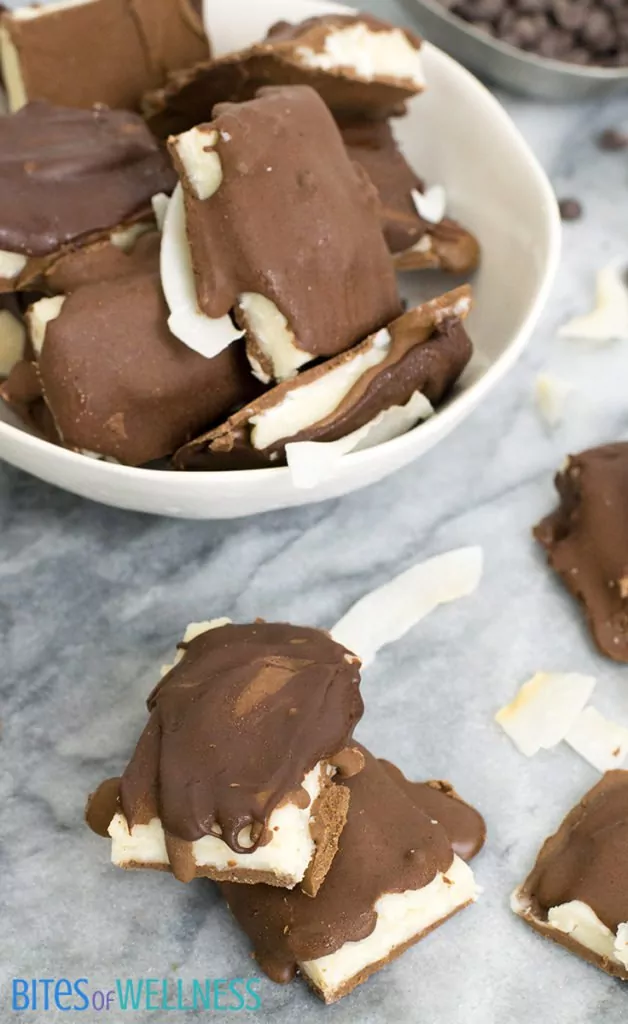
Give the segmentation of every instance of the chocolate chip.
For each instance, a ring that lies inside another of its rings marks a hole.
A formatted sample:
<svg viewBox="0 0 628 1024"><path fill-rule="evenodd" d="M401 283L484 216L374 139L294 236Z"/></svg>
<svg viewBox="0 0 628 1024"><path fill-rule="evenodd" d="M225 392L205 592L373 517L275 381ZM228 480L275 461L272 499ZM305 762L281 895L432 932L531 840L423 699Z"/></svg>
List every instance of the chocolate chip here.
<svg viewBox="0 0 628 1024"><path fill-rule="evenodd" d="M535 14L544 12L547 8L547 4L546 0L517 0L516 4L515 4L517 12L523 14Z"/></svg>
<svg viewBox="0 0 628 1024"><path fill-rule="evenodd" d="M579 2L576 0L553 0L552 5L552 12L557 23L560 27L571 30L581 29L589 14L589 8L587 4Z"/></svg>
<svg viewBox="0 0 628 1024"><path fill-rule="evenodd" d="M597 144L599 148L605 151L619 151L628 148L628 133L612 128L607 128L600 133L597 139Z"/></svg>
<svg viewBox="0 0 628 1024"><path fill-rule="evenodd" d="M543 14L538 15L522 16L516 20L514 27L512 31L518 41L517 45L523 48L530 48L541 41L548 28L547 19Z"/></svg>
<svg viewBox="0 0 628 1024"><path fill-rule="evenodd" d="M442 0L443 4L455 14L480 29L519 49L530 50L544 57L582 66L593 65L605 67L628 67L628 0Z"/></svg>
<svg viewBox="0 0 628 1024"><path fill-rule="evenodd" d="M564 221L574 221L580 219L583 212L583 208L580 202L574 198L564 198L559 201L559 208L561 219Z"/></svg>

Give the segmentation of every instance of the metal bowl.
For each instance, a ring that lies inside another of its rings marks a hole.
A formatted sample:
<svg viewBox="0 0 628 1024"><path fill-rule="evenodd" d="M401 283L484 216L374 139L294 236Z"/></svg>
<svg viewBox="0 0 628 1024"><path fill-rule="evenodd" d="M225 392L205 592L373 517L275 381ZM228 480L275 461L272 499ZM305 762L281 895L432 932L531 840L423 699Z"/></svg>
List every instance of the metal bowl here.
<svg viewBox="0 0 628 1024"><path fill-rule="evenodd" d="M540 99L559 101L581 100L613 91L628 90L628 68L611 68L574 65L538 56L496 39L450 12L437 0L405 0L408 7L412 7L426 38L447 52L482 78L518 93Z"/></svg>

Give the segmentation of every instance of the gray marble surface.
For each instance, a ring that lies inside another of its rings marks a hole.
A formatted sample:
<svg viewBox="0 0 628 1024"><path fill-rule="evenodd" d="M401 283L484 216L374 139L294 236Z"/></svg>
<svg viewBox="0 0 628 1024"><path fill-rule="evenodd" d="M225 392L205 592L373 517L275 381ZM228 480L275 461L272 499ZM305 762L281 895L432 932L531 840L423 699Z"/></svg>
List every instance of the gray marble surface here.
<svg viewBox="0 0 628 1024"><path fill-rule="evenodd" d="M486 554L486 574L477 596L438 611L394 647L382 652L363 680L366 713L358 737L414 777L448 777L487 817L490 840L475 864L484 897L333 1009L324 1009L298 981L283 989L263 980L260 1021L468 1024L624 1022L626 996L617 983L533 934L508 910L508 894L526 872L541 841L597 775L566 746L526 761L492 723L493 714L525 678L540 668L591 672L599 678L596 705L628 724L627 672L595 654L575 608L550 575L530 538L530 526L553 504L552 474L566 452L628 435L626 392L628 352L625 344L595 348L555 338L560 322L591 305L594 269L625 252L628 235L628 166L625 156L600 154L591 141L599 129L625 119L625 99L554 108L501 97L553 178L558 194L579 196L586 208L583 221L566 227L563 264L549 307L522 361L485 404L457 432L413 466L370 490L321 506L229 523L191 523L155 519L92 505L0 466L0 617L2 644L0 763L0 1021L128 1020L138 1023L211 1018L212 1014L10 1012L9 980L14 977L87 977L92 988L111 989L115 977L222 978L257 975L247 944L208 883L198 880L185 888L166 875L118 872L109 865L107 844L89 833L81 820L85 796L103 777L120 772L144 721L144 699L188 620L226 614L239 621L258 615L329 627L357 597L418 559L464 544L482 544ZM575 385L563 423L552 432L540 421L532 400L534 375L546 369ZM399 20L410 18L401 5L383 0L365 6Z"/></svg>

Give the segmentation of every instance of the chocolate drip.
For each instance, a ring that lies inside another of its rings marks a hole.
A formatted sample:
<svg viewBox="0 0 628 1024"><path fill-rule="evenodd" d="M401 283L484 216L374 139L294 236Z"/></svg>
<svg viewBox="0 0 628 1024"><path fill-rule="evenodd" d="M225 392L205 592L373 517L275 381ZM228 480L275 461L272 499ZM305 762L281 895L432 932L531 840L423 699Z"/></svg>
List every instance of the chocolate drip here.
<svg viewBox="0 0 628 1024"><path fill-rule="evenodd" d="M407 779L398 767L386 760L379 760L381 765L407 794L421 811L431 819L436 820L444 828L456 854L464 860L469 861L479 853L486 841L486 825L483 818L477 810L462 800L450 783L445 781L413 782Z"/></svg>
<svg viewBox="0 0 628 1024"><path fill-rule="evenodd" d="M378 224L377 198L371 184L354 172L330 113L314 91L305 87L263 90L256 100L241 105L221 104L214 110L214 120L206 129L218 131L217 149L224 177L215 195L201 202L187 185L185 195L188 231L200 308L214 319L229 313L243 293L261 294L276 305L295 334L297 346L314 357L335 355L390 321L401 311L394 269Z"/></svg>
<svg viewBox="0 0 628 1024"><path fill-rule="evenodd" d="M259 965L275 982L288 982L293 975L299 962L316 959L336 951L346 942L362 940L371 934L377 921L376 902L383 894L422 888L452 865L453 851L444 828L430 819L417 804L406 785L400 786L388 769L363 747L358 745L365 758L365 768L344 783L350 790L349 814L339 842L339 849L314 901L298 889L283 891L266 885L248 886L226 883L220 886L232 912L252 942Z"/></svg>
<svg viewBox="0 0 628 1024"><path fill-rule="evenodd" d="M606 773L602 779L567 816L556 833L545 842L533 870L523 887L523 893L530 897L536 910L545 915L550 908L573 901L581 901L587 904L607 927L615 931L620 923L628 921L628 771L617 770Z"/></svg>
<svg viewBox="0 0 628 1024"><path fill-rule="evenodd" d="M623 442L592 449L570 458L567 468L557 474L555 481L560 498L560 507L535 527L534 535L547 551L549 564L560 576L573 595L584 605L593 637L601 652L617 661L628 662L628 487L628 443Z"/></svg>
<svg viewBox="0 0 628 1024"><path fill-rule="evenodd" d="M108 837L108 828L114 816L120 809L119 795L120 791L120 777L116 777L105 780L101 783L95 792L89 795L85 811L85 819L87 824L93 832L104 838Z"/></svg>
<svg viewBox="0 0 628 1024"><path fill-rule="evenodd" d="M155 193L172 191L176 178L167 158L140 118L130 113L99 107L87 111L52 106L44 102L30 103L15 115L0 117L0 249L32 256L48 255L66 244L111 230L150 211L150 199Z"/></svg>
<svg viewBox="0 0 628 1024"><path fill-rule="evenodd" d="M185 656L160 683L147 701L151 717L121 783L121 804L130 827L160 817L166 834L189 843L219 829L221 837L236 853L252 852L264 839L264 826L273 810L300 786L306 774L321 760L337 753L346 745L362 713L358 660L322 631L276 623L257 623L250 625L228 625L205 632L184 646ZM252 825L252 845L242 845L239 839L242 830Z"/></svg>

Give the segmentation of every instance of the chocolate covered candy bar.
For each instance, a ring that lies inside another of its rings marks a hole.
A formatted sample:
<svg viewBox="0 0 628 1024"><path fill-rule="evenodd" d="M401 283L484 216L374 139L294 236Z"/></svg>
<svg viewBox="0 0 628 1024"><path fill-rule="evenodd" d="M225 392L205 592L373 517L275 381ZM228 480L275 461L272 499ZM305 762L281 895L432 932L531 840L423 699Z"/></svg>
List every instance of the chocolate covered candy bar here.
<svg viewBox="0 0 628 1024"><path fill-rule="evenodd" d="M335 355L385 324L401 311L393 265L379 226L376 194L365 176L357 175L345 152L338 129L321 99L308 87L267 89L249 103L218 105L213 121L171 139L169 145L184 188L186 222L199 309L214 321L235 309L236 319L246 331L247 354L255 375L264 382L294 376L299 368L317 358Z"/></svg>
<svg viewBox="0 0 628 1024"><path fill-rule="evenodd" d="M37 280L59 256L94 241L105 239L124 248L130 230L137 230L137 224L154 224L150 200L157 192L171 192L177 179L167 158L138 116L125 112L97 108L87 111L56 107L40 102L31 104L15 115L0 117L0 292L20 290Z"/></svg>
<svg viewBox="0 0 628 1024"><path fill-rule="evenodd" d="M46 5L32 5L5 12L0 16L0 60L10 108L13 112L32 100L46 100L57 105L89 108L97 102L120 108L138 109L143 92L163 84L168 73L207 58L209 49L198 7L192 0L59 0Z"/></svg>
<svg viewBox="0 0 628 1024"><path fill-rule="evenodd" d="M215 104L223 102L243 102L254 98L259 88L270 85L309 85L319 93L329 108L335 112L351 112L378 119L403 111L405 101L422 90L424 85L420 54L421 40L411 32L364 14L352 15L323 15L295 24L280 22L271 29L266 38L245 50L207 61L172 75L164 88L148 94L144 99L143 109L152 130L160 137L183 132L207 120Z"/></svg>
<svg viewBox="0 0 628 1024"><path fill-rule="evenodd" d="M566 465L557 475L555 481L561 502L557 510L541 521L534 531L534 535L547 551L549 564L559 575L572 594L583 604L591 632L600 651L616 661L628 662L628 518L625 511L628 506L628 442L605 445L570 457Z"/></svg>
<svg viewBox="0 0 628 1024"><path fill-rule="evenodd" d="M434 406L449 392L471 358L472 346L462 323L472 305L470 288L464 286L408 312L352 349L277 386L244 407L226 422L184 446L175 456L175 465L182 469L237 469L280 464L285 461L286 444L298 441L335 441L372 422L383 412L404 406L419 392Z"/></svg>
<svg viewBox="0 0 628 1024"><path fill-rule="evenodd" d="M512 909L537 931L616 977L628 981L628 771L617 770L606 773L602 779L567 816L556 833L545 842L530 875L512 896Z"/></svg>
<svg viewBox="0 0 628 1024"><path fill-rule="evenodd" d="M67 296L40 299L26 314L35 360L34 368L16 367L0 393L32 425L33 409L44 399L55 429L47 438L78 451L135 466L168 456L203 425L219 419L226 411L251 397L259 387L249 372L242 347L235 344L210 361L182 345L167 329L167 311L161 288L157 269L81 288Z"/></svg>
<svg viewBox="0 0 628 1024"><path fill-rule="evenodd" d="M360 747L366 763L361 772L346 782L351 794L348 815L338 852L314 901L297 890L287 893L263 885L247 887L224 884L220 887L236 920L250 938L258 964L272 980L285 984L299 971L312 988L327 1004L337 1001L463 907L474 901L477 894L473 872L455 851L444 827L433 818L435 800L448 818L452 835L465 835L464 848L470 852L481 848L486 830L480 815L440 791L430 789L425 803L426 788L402 781L391 767L376 760L364 747Z"/></svg>
<svg viewBox="0 0 628 1024"><path fill-rule="evenodd" d="M362 166L377 190L382 204L381 217L385 237L398 270L438 269L457 274L468 273L478 266L480 255L479 244L473 235L455 221L445 216L434 224L419 215L413 197L413 191L424 193L424 183L406 161L394 138L391 126L387 121L371 121L363 119L340 119L340 127L350 158Z"/></svg>
<svg viewBox="0 0 628 1024"><path fill-rule="evenodd" d="M189 627L175 662L148 699L150 719L118 787L110 781L90 799L87 819L112 837L112 859L118 866L169 869L183 882L199 876L242 883L263 882L288 889L300 883L309 894L315 895L334 856L347 811L349 790L335 781L336 774L344 778L361 769L364 757L347 746L363 709L359 688L359 660L322 631L276 623L232 624L226 619Z"/></svg>

